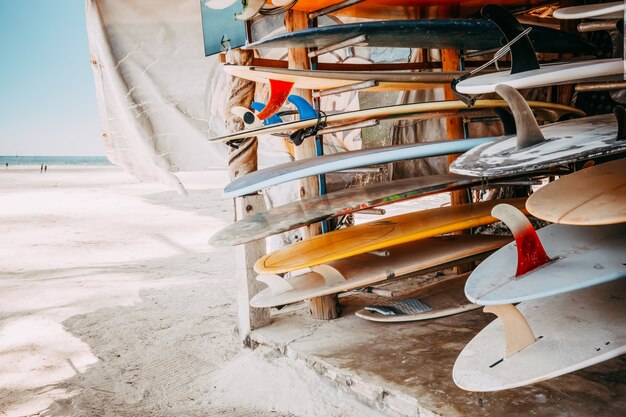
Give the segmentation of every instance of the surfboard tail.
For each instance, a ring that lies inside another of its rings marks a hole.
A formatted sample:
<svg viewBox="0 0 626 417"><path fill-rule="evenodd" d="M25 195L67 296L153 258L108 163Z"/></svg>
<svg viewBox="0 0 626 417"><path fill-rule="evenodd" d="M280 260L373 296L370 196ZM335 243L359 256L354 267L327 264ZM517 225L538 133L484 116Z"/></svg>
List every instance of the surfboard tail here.
<svg viewBox="0 0 626 417"><path fill-rule="evenodd" d="M264 120L275 114L285 103L290 93L294 83L270 79L269 83L270 85L270 97L264 109L256 115L259 119Z"/></svg>
<svg viewBox="0 0 626 417"><path fill-rule="evenodd" d="M518 262L515 277L519 277L547 263L551 260L546 253L544 248L535 230L529 221L520 210L508 204L499 204L492 209L491 215L500 220L506 224L513 233L517 248Z"/></svg>

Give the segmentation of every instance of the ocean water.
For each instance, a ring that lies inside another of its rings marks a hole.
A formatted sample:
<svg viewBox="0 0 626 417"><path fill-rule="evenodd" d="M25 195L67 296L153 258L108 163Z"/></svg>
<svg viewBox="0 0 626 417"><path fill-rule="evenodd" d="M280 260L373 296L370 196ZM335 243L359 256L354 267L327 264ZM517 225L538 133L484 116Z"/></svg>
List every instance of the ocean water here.
<svg viewBox="0 0 626 417"><path fill-rule="evenodd" d="M112 165L106 157L102 156L0 156L0 167L5 167L7 163L11 166L14 165L40 165L42 164L50 166L69 165L96 166L103 166Z"/></svg>

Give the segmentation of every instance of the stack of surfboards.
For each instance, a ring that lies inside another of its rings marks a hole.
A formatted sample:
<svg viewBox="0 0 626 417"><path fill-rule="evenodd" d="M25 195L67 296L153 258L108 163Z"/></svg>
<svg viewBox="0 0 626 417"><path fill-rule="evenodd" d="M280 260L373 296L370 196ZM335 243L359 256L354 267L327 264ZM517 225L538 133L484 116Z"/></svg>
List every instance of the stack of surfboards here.
<svg viewBox="0 0 626 417"><path fill-rule="evenodd" d="M453 375L456 385L471 391L493 391L518 387L562 375L626 353L626 279L626 232L626 159L620 159L579 171L545 186L528 199L526 207L533 216L556 223L535 231L523 215L510 206L496 206L492 214L505 222L513 231L515 242L500 249L478 266L468 278L465 288L466 297L476 304L486 306L484 311L496 314L498 318L484 329L463 349L454 366Z"/></svg>
<svg viewBox="0 0 626 417"><path fill-rule="evenodd" d="M506 223L514 234L515 242L504 247L480 264L470 276L465 286L465 294L472 303L486 306L485 311L494 313L499 317L474 338L460 354L453 371L454 381L462 388L473 391L493 391L517 387L561 375L619 355L626 352L626 330L623 325L626 314L626 282L618 279L626 276L626 208L625 204L626 163L621 135L623 120L619 109L616 115L597 116L539 127L528 117L524 122L525 130L514 137L496 140L468 151L451 164L451 171L468 175L485 176L536 170L550 165L589 160L594 157L612 155L618 159L571 174L541 189L528 200L526 207L535 217L557 223L536 231L521 213L506 205L497 206L492 214ZM513 87L498 85L495 90L510 101L519 126L528 109L519 110L523 103Z"/></svg>
<svg viewBox="0 0 626 417"><path fill-rule="evenodd" d="M588 117L578 109L558 104L523 100L517 89L621 78L624 71L623 58L595 59L544 64L537 61L535 52L590 54L594 47L576 35L539 26L522 26L496 5L483 8L484 19L385 20L315 28L278 35L249 44L245 48L321 48L361 40L354 45L484 50L501 48L503 34L511 55L511 69L477 74L467 72L317 71L255 66L224 66L229 74L270 85L269 102L232 110L244 121L244 130L208 140L228 142L268 134L288 135L295 144L312 134L370 126L381 120L444 117L452 115L499 115L506 129L503 136L412 144L348 152L303 160L263 169L235 180L224 189L225 197L239 197L302 178L381 163L462 153L450 166L450 174L413 178L340 191L270 209L225 227L210 238L213 246L238 245L358 211L432 194L503 182L573 172L539 189L529 198L481 202L409 213L326 233L270 252L255 263L258 279L268 285L249 302L254 307L273 307L377 284L405 274L442 270L455 264L484 259L475 270L363 309L355 313L366 320L386 322L434 319L479 308L498 316L463 349L454 366L453 379L460 388L473 391L493 391L523 386L570 372L626 353L626 280L626 175L626 110L617 107L615 113ZM350 88L372 91L431 89L449 84L462 100L388 106L334 114L321 113L301 98L290 94L292 88L323 90ZM558 9L553 16L558 19L614 19L624 14L623 2ZM351 16L371 18L384 7L409 6L411 1L367 0L344 10ZM511 229L514 239L504 236L451 234L458 231L492 223L501 220ZM236 19L246 20L269 8L287 6L286 1L249 0ZM339 1L315 2L301 0L289 6L309 12ZM535 231L526 217L526 213L553 224ZM295 117L284 119L285 102L297 110ZM231 1L206 1L207 7L233 6ZM481 94L496 92L504 100L478 99ZM516 5L527 2L501 0L500 4ZM540 128L536 118L549 122Z"/></svg>

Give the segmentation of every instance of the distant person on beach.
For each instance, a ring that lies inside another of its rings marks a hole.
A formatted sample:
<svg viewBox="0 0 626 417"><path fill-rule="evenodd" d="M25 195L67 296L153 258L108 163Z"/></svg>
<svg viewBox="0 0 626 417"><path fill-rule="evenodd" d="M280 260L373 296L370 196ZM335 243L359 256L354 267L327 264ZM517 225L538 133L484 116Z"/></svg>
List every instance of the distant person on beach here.
<svg viewBox="0 0 626 417"><path fill-rule="evenodd" d="M40 173L43 173L43 170L44 166L45 165L41 164L40 171Z"/></svg>
<svg viewBox="0 0 626 417"><path fill-rule="evenodd" d="M47 165L45 165L44 168L44 172L47 172Z"/></svg>

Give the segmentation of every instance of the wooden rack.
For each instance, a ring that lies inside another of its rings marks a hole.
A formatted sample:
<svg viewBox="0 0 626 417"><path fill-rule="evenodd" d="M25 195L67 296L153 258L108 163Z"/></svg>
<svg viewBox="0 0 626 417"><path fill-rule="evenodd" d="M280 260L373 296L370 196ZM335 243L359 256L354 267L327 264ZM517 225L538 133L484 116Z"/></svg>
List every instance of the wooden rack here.
<svg viewBox="0 0 626 417"><path fill-rule="evenodd" d="M237 278L239 309L239 332L244 343L248 343L250 330L268 325L270 321L269 309L258 309L249 307L249 300L263 288L256 280L256 275L251 265L265 253L265 242L261 240L238 247L237 257L238 267ZM442 63L366 64L340 64L316 63L316 69L335 70L339 69L348 70L397 70L407 70L441 68L445 71L457 71L461 69L461 59L457 50L442 50ZM360 1L347 1L333 7L333 10L308 13L292 10L287 11L285 15L285 25L288 31L293 31L305 29L316 23L316 17L347 7ZM256 146L248 145L242 150L236 150L229 162L233 179L256 169ZM339 316L338 304L336 295L317 298L309 301L312 317L320 319L332 319ZM311 69L311 59L316 58L320 51L312 52L304 48L293 48L288 51L287 67L295 69ZM259 195L238 197L235 202L237 220L264 209L263 198ZM286 62L253 57L250 51L232 51L231 55L239 57L229 62L241 65L275 66L284 67ZM303 199L318 195L320 185L316 177L310 177L300 181L299 196ZM447 139L458 139L464 137L463 122L459 117L446 118ZM302 145L295 147L295 160L316 157L315 141L307 139ZM435 9L440 17L454 17L459 15L457 7L442 7ZM452 192L452 205L467 203L467 194L463 191ZM320 233L319 225L307 227L303 236L310 237ZM294 94L298 94L313 103L313 96L310 90L294 90ZM240 102L231 104L249 107L253 96L244 96ZM449 100L455 98L450 88L446 87L445 98ZM456 156L450 156L448 163L453 161ZM225 63L225 55L221 54L221 60ZM242 128L238 126L229 130L233 131ZM252 83L241 79L240 83ZM253 158L255 163L250 163Z"/></svg>

